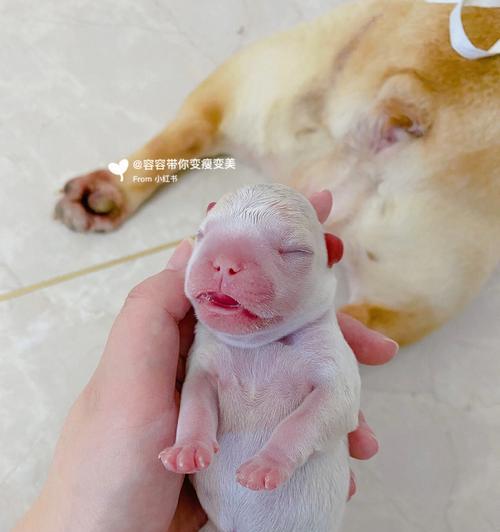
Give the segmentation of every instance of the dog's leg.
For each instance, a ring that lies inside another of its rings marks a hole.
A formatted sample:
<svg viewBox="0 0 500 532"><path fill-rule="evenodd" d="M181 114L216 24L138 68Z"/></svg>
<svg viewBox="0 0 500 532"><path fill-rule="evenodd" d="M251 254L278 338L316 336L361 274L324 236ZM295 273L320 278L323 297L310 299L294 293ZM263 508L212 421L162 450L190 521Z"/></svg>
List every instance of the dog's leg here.
<svg viewBox="0 0 500 532"><path fill-rule="evenodd" d="M410 304L408 308L390 308L379 304L367 302L358 302L360 303L346 305L339 310L344 313L348 314L360 321L370 328L378 331L395 340L401 345L405 345L413 342L419 339L436 328L441 324L442 320L437 320L433 312L431 307L412 308Z"/></svg>
<svg viewBox="0 0 500 532"><path fill-rule="evenodd" d="M500 252L496 243L500 228L500 219L494 209L464 211L464 203L457 194L454 202L446 202L433 187L400 195L390 209L381 209L383 200L373 200L342 235L346 246L345 260L350 288L350 302L342 310L372 328L378 330L402 344L407 344L417 340L444 323L468 302L479 289L498 263ZM472 202L470 191L464 191L464 196Z"/></svg>
<svg viewBox="0 0 500 532"><path fill-rule="evenodd" d="M123 182L105 168L73 179L66 184L63 197L56 206L56 216L73 229L80 231L109 231L119 226L160 186L154 182L133 182L132 176L143 177L152 173L132 168L132 160L201 158L219 153L232 153L258 166L265 161L275 179L286 181L297 160L309 157L310 143L297 140L295 132L314 130L317 107L317 72L323 72L329 65L341 38L336 34L331 38L320 23L320 31L316 31L316 22L272 37L241 51L221 66L188 97L177 118L162 132L141 149L129 157L130 165ZM330 136L320 128L322 133L315 134L316 141L321 143L321 153L331 142ZM283 159L288 162L279 172L272 169ZM299 58L308 68L300 68ZM324 46L325 34L330 46ZM289 160L289 153L298 153Z"/></svg>
<svg viewBox="0 0 500 532"><path fill-rule="evenodd" d="M225 108L230 98L229 84L224 82L224 76L216 73L197 88L187 99L176 119L147 144L129 157L129 166L122 183L119 176L114 175L106 169L100 169L70 180L65 184L63 196L56 205L55 216L72 229L78 231L110 231L119 226L145 202L160 186L154 179L157 173L177 173L177 171L155 171L133 168L133 160L182 159L202 158L219 152L223 149L220 139L219 131ZM150 181L138 179L134 180L134 176L142 177L153 176Z"/></svg>

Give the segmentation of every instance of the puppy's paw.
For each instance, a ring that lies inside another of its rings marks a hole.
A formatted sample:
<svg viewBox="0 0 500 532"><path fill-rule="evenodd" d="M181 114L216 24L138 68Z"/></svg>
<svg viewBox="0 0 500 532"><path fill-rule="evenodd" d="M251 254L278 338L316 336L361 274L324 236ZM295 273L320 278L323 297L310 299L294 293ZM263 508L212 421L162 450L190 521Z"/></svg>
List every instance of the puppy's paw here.
<svg viewBox="0 0 500 532"><path fill-rule="evenodd" d="M236 477L238 482L243 486L253 490L273 490L289 479L292 474L294 469L288 460L278 460L263 452L261 452L242 465L237 471Z"/></svg>
<svg viewBox="0 0 500 532"><path fill-rule="evenodd" d="M63 196L56 205L54 213L55 218L60 220L71 229L80 232L107 232L116 228L124 221L127 216L126 202L117 182L118 178L106 170L99 170L73 179L67 182L63 191Z"/></svg>
<svg viewBox="0 0 500 532"><path fill-rule="evenodd" d="M208 467L212 460L213 456L219 449L217 442L210 443L193 440L188 442L183 442L167 448L160 453L159 457L166 469L176 473L185 474L195 473Z"/></svg>

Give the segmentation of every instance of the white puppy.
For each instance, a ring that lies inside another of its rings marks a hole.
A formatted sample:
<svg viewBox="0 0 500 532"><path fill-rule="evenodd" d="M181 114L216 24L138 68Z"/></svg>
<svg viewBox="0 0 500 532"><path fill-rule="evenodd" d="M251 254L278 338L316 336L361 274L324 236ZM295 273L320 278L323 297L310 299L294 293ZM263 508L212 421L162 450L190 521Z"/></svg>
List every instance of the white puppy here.
<svg viewBox="0 0 500 532"><path fill-rule="evenodd" d="M331 205L331 195L327 191L308 200L285 185L258 185L244 188L224 197L208 214L201 226L186 276L186 292L194 307L199 321L188 362L175 445L159 455L167 468L180 473L195 473L193 479L199 499L209 518L205 531L240 532L332 532L339 529L348 493L349 478L347 434L357 426L360 382L356 359L340 332L333 305L336 282L331 266L339 254L338 239L324 233L320 222L327 218Z"/></svg>

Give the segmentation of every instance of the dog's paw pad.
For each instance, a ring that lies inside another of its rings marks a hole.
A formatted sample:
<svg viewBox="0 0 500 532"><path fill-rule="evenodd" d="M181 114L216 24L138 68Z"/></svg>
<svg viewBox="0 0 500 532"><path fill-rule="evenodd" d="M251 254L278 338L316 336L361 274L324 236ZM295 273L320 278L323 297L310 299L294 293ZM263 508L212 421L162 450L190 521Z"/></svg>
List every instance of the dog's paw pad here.
<svg viewBox="0 0 500 532"><path fill-rule="evenodd" d="M124 197L118 186L116 177L106 170L100 170L72 179L67 182L63 190L63 196L56 205L54 213L56 219L60 220L71 229L82 232L92 231L97 232L105 232L113 230L123 222L127 215Z"/></svg>

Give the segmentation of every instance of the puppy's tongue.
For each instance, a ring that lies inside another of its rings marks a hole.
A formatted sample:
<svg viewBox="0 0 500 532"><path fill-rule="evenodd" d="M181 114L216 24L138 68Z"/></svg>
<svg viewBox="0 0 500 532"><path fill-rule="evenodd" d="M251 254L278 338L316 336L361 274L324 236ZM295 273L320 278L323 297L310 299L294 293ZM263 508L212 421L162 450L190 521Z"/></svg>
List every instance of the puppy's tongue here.
<svg viewBox="0 0 500 532"><path fill-rule="evenodd" d="M227 295L222 293L218 293L213 296L214 301L218 303L219 304L230 306L238 305L237 301L231 297Z"/></svg>
<svg viewBox="0 0 500 532"><path fill-rule="evenodd" d="M240 305L237 300L221 292L212 292L207 295L209 300L213 303L220 306L225 307L239 307Z"/></svg>

